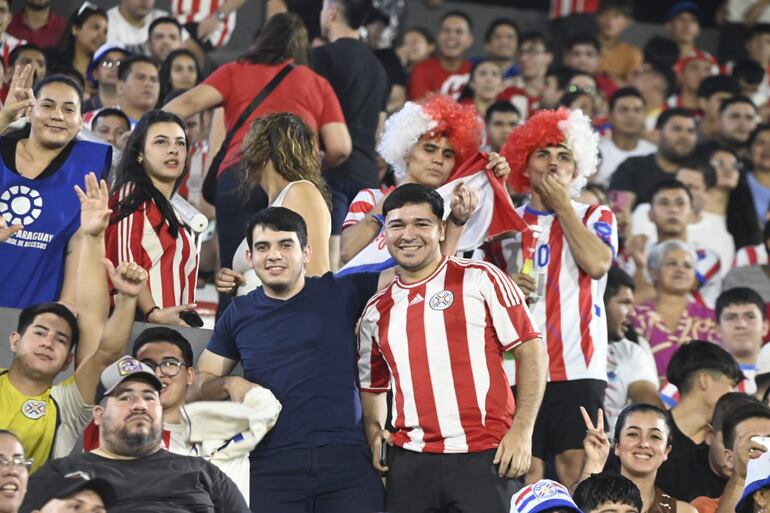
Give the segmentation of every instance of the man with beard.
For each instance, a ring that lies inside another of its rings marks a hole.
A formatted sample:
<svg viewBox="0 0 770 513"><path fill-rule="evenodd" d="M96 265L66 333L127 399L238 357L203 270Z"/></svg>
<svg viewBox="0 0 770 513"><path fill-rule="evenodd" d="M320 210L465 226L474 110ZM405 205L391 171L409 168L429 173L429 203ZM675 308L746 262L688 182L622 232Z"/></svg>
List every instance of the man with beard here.
<svg viewBox="0 0 770 513"><path fill-rule="evenodd" d="M32 511L31 499L44 494L43 487L53 479L77 471L81 471L104 478L114 486L118 497L118 503L109 510L113 513L125 513L139 511L162 511L173 512L212 511L218 513L248 513L249 509L241 494L231 480L212 464L198 457L180 456L162 449L162 408L159 395L162 385L151 368L127 355L102 371L97 395L98 403L94 408L94 419L99 428L99 448L87 453L51 460L29 479L27 499L21 509L22 513Z"/></svg>
<svg viewBox="0 0 770 513"><path fill-rule="evenodd" d="M748 141L751 134L757 126L758 115L758 109L750 98L740 95L735 95L723 100L720 105L716 140L699 145L696 150L696 155L711 154L718 145L724 145L734 150L744 160L749 160Z"/></svg>
<svg viewBox="0 0 770 513"><path fill-rule="evenodd" d="M42 48L52 47L58 44L64 32L67 22L65 18L56 14L51 10L52 0L25 0L23 8L15 12L7 29L9 34L20 40L25 40Z"/></svg>
<svg viewBox="0 0 770 513"><path fill-rule="evenodd" d="M631 198L633 205L650 202L652 189L663 180L672 179L683 163L694 151L696 143L696 122L693 114L689 109L673 108L662 113L657 120L656 129L660 135L660 140L657 152L647 156L629 158L618 167L610 182L609 190L624 191Z"/></svg>

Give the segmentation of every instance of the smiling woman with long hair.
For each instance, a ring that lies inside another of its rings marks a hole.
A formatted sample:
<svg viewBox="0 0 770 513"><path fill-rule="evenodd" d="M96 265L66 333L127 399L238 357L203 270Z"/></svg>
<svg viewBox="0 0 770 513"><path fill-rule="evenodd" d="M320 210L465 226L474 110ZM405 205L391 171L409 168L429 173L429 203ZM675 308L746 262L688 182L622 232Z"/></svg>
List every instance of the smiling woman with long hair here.
<svg viewBox="0 0 770 513"><path fill-rule="evenodd" d="M188 326L179 317L180 313L193 307L198 267L198 254L192 231L181 220L174 210L170 200L183 180L187 167L189 145L184 121L174 114L153 109L142 117L129 138L115 173L114 193L111 202L112 215L105 235L107 256L116 265L124 261L135 261L149 272L148 288L139 295L139 307L148 322Z"/></svg>

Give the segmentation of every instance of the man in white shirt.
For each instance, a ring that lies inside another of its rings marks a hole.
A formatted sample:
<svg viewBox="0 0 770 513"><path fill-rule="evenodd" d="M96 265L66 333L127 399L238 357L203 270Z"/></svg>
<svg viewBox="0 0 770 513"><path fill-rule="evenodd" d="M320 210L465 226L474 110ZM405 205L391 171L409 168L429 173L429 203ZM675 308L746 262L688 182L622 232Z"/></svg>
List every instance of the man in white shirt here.
<svg viewBox="0 0 770 513"><path fill-rule="evenodd" d="M628 404L645 403L663 407L657 393L659 385L657 371L654 359L647 343L643 339L636 342L629 340L628 336L639 338L630 328L634 302L634 284L632 278L619 268L612 267L608 273L607 284L604 296L605 307L607 312L608 339L610 343L608 347L607 386L605 394L604 409L608 419L608 431L613 432L616 419L622 409Z"/></svg>
<svg viewBox="0 0 770 513"><path fill-rule="evenodd" d="M142 46L148 39L148 31L150 23L156 19L170 15L167 11L154 8L155 0L120 0L120 4L108 10L108 30L111 40L119 41L128 46Z"/></svg>
<svg viewBox="0 0 770 513"><path fill-rule="evenodd" d="M603 137L598 144L602 157L598 172L591 177L590 181L608 186L612 175L620 164L629 157L648 155L657 151L657 146L642 138L645 131L645 120L646 104L639 90L633 87L624 87L617 90L610 99L609 120L612 126L611 135Z"/></svg>

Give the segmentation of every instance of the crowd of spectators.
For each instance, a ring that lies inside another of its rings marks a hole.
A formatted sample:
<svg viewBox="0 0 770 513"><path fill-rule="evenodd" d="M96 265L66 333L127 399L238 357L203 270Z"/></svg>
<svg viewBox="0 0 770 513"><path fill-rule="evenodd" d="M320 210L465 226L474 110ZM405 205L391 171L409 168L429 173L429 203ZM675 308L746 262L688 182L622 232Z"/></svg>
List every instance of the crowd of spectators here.
<svg viewBox="0 0 770 513"><path fill-rule="evenodd" d="M688 1L570 0L495 2L495 18L483 28L466 1L422 0L432 17L428 26L408 26L406 0L266 0L250 46L229 62L219 62L234 32L252 22L239 13L246 0L171 0L166 12L149 0L118 0L109 8L87 1L63 17L50 0L0 1L0 305L18 317L9 337L10 360L0 362L0 513L120 512L263 512L762 513L770 504L770 156L770 2L763 0ZM646 7L660 15L656 35L636 46L628 35ZM549 22L540 27L518 21L516 14L547 5ZM200 307L202 290L216 291L215 313ZM705 27L719 36L718 46L702 43Z"/></svg>

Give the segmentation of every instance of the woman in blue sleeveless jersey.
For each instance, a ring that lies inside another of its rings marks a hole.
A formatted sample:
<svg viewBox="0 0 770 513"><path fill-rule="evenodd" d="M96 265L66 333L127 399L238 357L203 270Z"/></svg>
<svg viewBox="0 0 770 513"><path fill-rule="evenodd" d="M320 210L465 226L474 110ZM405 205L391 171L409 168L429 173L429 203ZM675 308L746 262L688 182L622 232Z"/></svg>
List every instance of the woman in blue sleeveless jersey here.
<svg viewBox="0 0 770 513"><path fill-rule="evenodd" d="M170 201L183 179L187 169L189 144L184 121L175 114L154 110L143 115L128 140L115 174L111 204L113 212L105 237L107 257L116 265L124 261L135 261L149 272L148 288L139 296L138 305L147 321L162 324L189 326L180 317L181 312L193 310L198 268L198 252L192 232L177 215Z"/></svg>

